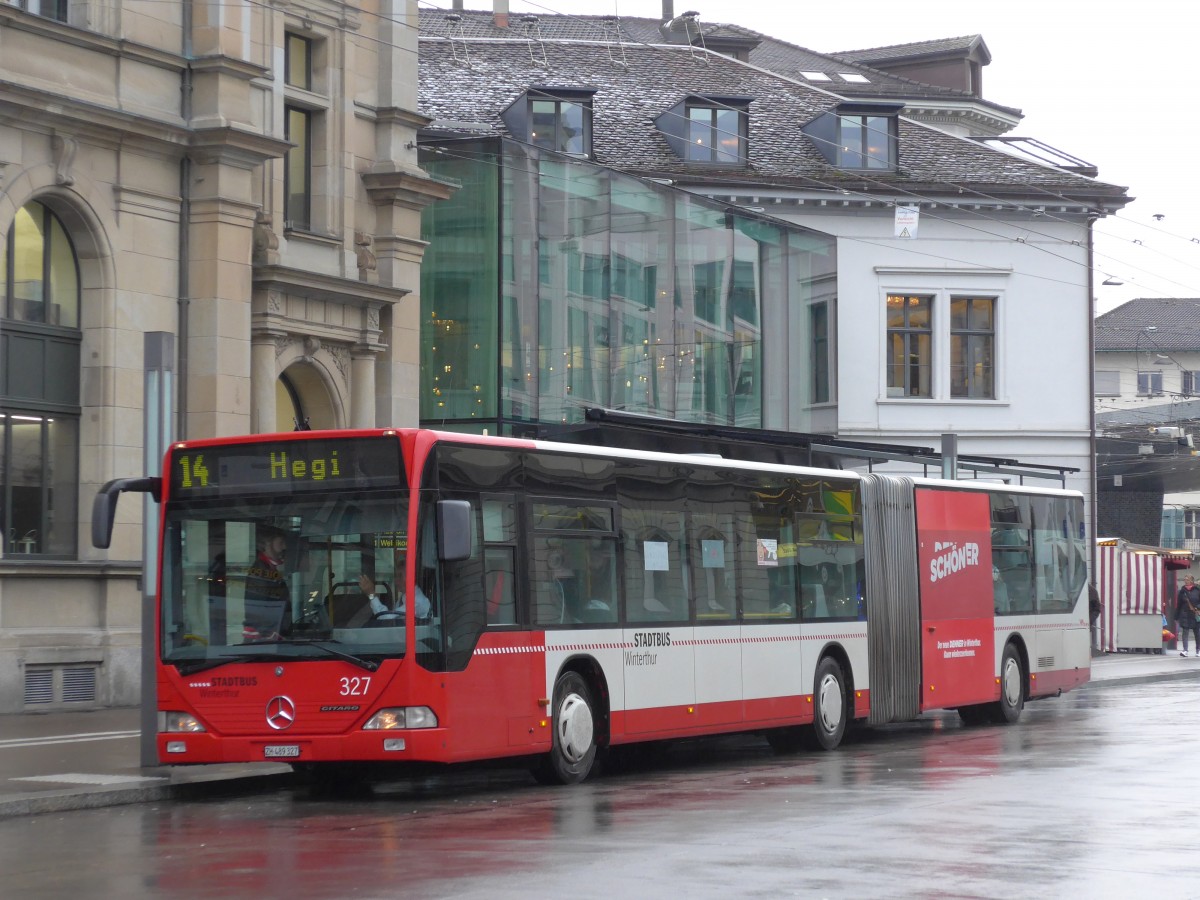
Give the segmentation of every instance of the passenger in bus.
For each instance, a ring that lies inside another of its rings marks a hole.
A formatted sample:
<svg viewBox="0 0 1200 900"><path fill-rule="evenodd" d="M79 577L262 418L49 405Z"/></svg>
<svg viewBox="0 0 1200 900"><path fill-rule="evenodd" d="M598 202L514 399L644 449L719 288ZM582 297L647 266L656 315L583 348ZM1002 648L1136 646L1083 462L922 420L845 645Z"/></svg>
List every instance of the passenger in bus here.
<svg viewBox="0 0 1200 900"><path fill-rule="evenodd" d="M992 569L992 575L994 599L994 608L996 613L1000 614L1009 612L1009 601L1007 587L1001 576L999 568L993 564Z"/></svg>
<svg viewBox="0 0 1200 900"><path fill-rule="evenodd" d="M853 614L853 610L846 592L842 575L837 566L831 563L824 563L819 566L820 585L824 597L825 605L824 617L840 617ZM818 610L818 618L823 616Z"/></svg>
<svg viewBox="0 0 1200 900"><path fill-rule="evenodd" d="M256 532L256 558L247 571L245 585L245 615L243 629L243 641L276 641L291 625L291 611L289 590L282 571L287 551L287 538L285 532L273 525L259 525Z"/></svg>

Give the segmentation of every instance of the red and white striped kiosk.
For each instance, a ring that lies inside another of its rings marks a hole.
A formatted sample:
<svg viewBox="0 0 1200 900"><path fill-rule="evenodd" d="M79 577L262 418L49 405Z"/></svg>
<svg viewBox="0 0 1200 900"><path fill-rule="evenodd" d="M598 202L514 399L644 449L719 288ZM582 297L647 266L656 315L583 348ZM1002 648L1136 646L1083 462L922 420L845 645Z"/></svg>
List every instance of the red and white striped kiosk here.
<svg viewBox="0 0 1200 900"><path fill-rule="evenodd" d="M1118 538L1099 538L1097 542L1097 569L1095 581L1103 606L1100 622L1100 642L1102 651L1139 650L1162 651L1162 626L1164 611L1170 619L1174 604L1171 592L1175 581L1167 576L1168 570L1189 568L1192 558L1191 551L1137 544Z"/></svg>

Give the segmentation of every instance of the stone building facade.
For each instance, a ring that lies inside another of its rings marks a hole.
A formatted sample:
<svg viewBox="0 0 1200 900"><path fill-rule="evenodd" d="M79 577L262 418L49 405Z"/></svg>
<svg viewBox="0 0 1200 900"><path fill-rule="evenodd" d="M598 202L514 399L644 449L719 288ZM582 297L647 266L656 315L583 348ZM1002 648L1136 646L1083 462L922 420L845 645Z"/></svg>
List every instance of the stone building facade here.
<svg viewBox="0 0 1200 900"><path fill-rule="evenodd" d="M415 0L380 0L355 7L316 0L285 4L23 0L0 8L0 499L4 541L0 557L0 713L30 709L135 704L139 697L141 506L122 503L111 550L98 552L89 542L90 499L106 480L143 474L144 335L158 331L174 337L171 439L312 428L416 424L421 209L452 190L421 173L416 160L416 18Z"/></svg>

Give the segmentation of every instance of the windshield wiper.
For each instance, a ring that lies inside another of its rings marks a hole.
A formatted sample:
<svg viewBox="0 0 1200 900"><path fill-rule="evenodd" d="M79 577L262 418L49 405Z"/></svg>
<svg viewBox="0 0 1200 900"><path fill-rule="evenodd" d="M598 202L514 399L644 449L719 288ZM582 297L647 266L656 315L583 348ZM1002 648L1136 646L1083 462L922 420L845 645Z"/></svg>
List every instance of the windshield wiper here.
<svg viewBox="0 0 1200 900"><path fill-rule="evenodd" d="M291 640L286 643L295 645L297 644L316 647L332 656L343 659L368 671L375 672L379 667L379 662L363 658L338 649L328 644L338 642L334 639L329 639L309 639Z"/></svg>
<svg viewBox="0 0 1200 900"><path fill-rule="evenodd" d="M333 639L295 639L282 641L274 640L269 641L263 640L250 641L230 646L239 647L264 646L283 647L300 645L314 647L331 656L345 660L367 671L375 672L380 667L377 661L366 659L332 647L329 643L338 643ZM176 662L181 675L186 676L236 662L251 662L260 661L275 662L286 659L296 659L296 657L277 653L245 653L225 655L221 657L191 662Z"/></svg>
<svg viewBox="0 0 1200 900"><path fill-rule="evenodd" d="M237 662L268 661L276 661L279 657L275 654L239 654L201 660L189 663L184 661L174 662L182 676L186 676L232 663Z"/></svg>

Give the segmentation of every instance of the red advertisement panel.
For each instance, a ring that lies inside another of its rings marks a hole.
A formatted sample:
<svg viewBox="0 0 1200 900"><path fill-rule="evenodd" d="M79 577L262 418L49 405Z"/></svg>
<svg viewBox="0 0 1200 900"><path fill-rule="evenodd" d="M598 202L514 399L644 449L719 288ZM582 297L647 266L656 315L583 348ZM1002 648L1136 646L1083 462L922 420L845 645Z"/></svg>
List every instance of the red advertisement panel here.
<svg viewBox="0 0 1200 900"><path fill-rule="evenodd" d="M916 491L918 562L922 618L923 708L942 708L991 701L998 696L995 681L994 614L989 497L981 492L923 488Z"/></svg>

